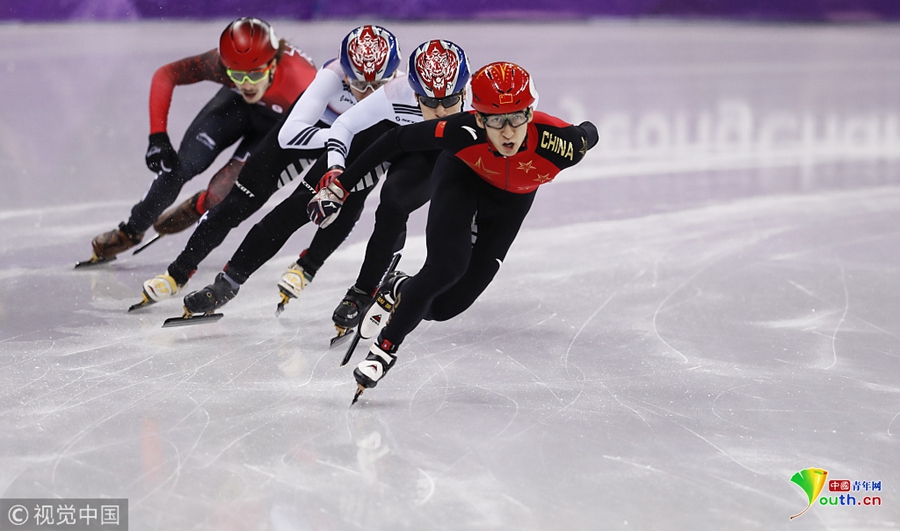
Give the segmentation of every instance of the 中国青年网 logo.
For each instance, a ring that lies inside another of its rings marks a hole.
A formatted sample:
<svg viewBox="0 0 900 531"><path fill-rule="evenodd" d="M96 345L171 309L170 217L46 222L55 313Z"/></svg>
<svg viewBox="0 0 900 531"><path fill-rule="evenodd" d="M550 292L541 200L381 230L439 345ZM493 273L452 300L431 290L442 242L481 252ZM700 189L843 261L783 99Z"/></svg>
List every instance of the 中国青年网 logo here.
<svg viewBox="0 0 900 531"><path fill-rule="evenodd" d="M866 480L828 479L828 471L820 468L807 468L796 473L791 477L791 481L801 487L808 497L808 505L799 513L790 517L790 519L796 518L804 513L815 503L822 506L854 507L870 507L881 506L882 500L880 494L882 487L882 481ZM827 485L827 492L822 492Z"/></svg>

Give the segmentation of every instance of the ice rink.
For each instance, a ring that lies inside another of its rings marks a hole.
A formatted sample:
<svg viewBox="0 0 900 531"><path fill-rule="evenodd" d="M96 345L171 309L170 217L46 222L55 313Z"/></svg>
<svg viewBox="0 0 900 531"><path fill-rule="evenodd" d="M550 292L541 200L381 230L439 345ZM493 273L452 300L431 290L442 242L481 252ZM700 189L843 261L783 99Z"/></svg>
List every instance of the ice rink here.
<svg viewBox="0 0 900 531"><path fill-rule="evenodd" d="M900 26L809 26L647 22L390 24L406 54L428 38L448 38L465 48L474 66L510 59L531 70L540 93L540 109L570 121L593 120L602 140L583 162L543 188L497 279L469 311L446 323L423 323L402 346L396 368L352 408L353 366L365 356L362 345L348 367L338 367L342 351L328 349L332 311L356 276L372 224L374 199L346 244L333 255L304 294L276 318L276 281L314 234L308 225L245 285L216 325L161 329L163 319L181 314L180 298L128 314L144 280L164 272L189 235L166 236L143 253L87 270L73 270L74 261L89 258L91 238L124 220L153 177L144 165L149 81L157 66L213 48L226 22L0 26L0 183L0 498L129 498L131 530L589 530L884 530L900 525ZM355 22L304 23L273 21L278 32L323 64ZM816 505L794 520L810 501L791 476L814 466L859 488L850 493L821 492L826 500L851 494L857 505ZM204 83L176 89L169 122L173 143L218 86ZM186 288L189 292L210 283L253 223L288 192L283 189L206 260ZM414 274L424 259L424 212L415 214L400 268ZM225 156L183 189L182 199L204 187Z"/></svg>

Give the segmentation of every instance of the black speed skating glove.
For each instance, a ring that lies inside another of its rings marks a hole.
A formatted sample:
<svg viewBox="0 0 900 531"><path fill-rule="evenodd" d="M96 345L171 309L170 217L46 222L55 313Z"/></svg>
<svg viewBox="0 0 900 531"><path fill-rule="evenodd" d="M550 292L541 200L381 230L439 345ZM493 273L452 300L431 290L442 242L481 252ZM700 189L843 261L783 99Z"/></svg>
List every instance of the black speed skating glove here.
<svg viewBox="0 0 900 531"><path fill-rule="evenodd" d="M167 173L172 171L178 163L178 158L177 153L173 147L166 132L149 134L149 146L145 156L145 160L148 168L155 173L165 172Z"/></svg>
<svg viewBox="0 0 900 531"><path fill-rule="evenodd" d="M593 148L597 143L599 139L599 135L595 125L589 121L585 121L578 125L585 133L584 139L585 137L586 148L589 149Z"/></svg>

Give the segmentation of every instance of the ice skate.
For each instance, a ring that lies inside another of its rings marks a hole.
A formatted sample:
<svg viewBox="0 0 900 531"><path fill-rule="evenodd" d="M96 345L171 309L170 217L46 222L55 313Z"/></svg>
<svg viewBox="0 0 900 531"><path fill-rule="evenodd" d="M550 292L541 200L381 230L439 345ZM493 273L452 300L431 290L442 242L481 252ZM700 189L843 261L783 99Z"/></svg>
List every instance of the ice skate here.
<svg viewBox="0 0 900 531"><path fill-rule="evenodd" d="M383 280L374 298L374 303L368 309L359 326L359 334L362 339L368 339L377 336L386 324L399 297L399 287L410 277L401 271L392 271Z"/></svg>
<svg viewBox="0 0 900 531"><path fill-rule="evenodd" d="M224 272L220 272L215 278L214 283L198 291L192 292L184 297L184 311L181 317L167 318L161 327L170 327L192 325L217 322L224 314L214 312L236 296L239 290L239 286L233 287L226 277Z"/></svg>
<svg viewBox="0 0 900 531"><path fill-rule="evenodd" d="M215 323L224 316L224 314L218 313L212 313L196 314L184 307L184 312L182 316L178 317L169 318L164 321L162 327L162 328Z"/></svg>
<svg viewBox="0 0 900 531"><path fill-rule="evenodd" d="M81 268L93 266L98 265L116 260L116 257L114 256L110 258L100 258L95 255L91 255L93 256L87 260L77 261L74 267L76 268Z"/></svg>
<svg viewBox="0 0 900 531"><path fill-rule="evenodd" d="M163 235L179 233L197 223L202 215L202 211L198 207L204 191L201 191L177 206L170 209L161 214L153 226L157 233Z"/></svg>
<svg viewBox="0 0 900 531"><path fill-rule="evenodd" d="M232 284L225 277L225 272L220 272L216 277L214 283L205 287L201 290L190 293L184 297L184 303L185 309L193 314L203 313L208 314L223 306L237 295L239 287L233 288Z"/></svg>
<svg viewBox="0 0 900 531"><path fill-rule="evenodd" d="M128 311L132 311L160 301L173 297L181 288L168 273L157 276L144 282L142 296L142 301L130 307Z"/></svg>
<svg viewBox="0 0 900 531"><path fill-rule="evenodd" d="M363 338L362 333L363 322L360 322L356 327L355 331L352 335L352 339L339 366L347 365L359 342ZM381 292L381 288L388 284L388 279L392 279L395 273L395 270L401 258L401 254L397 253L393 257L390 264L381 281L379 290L376 292L376 296ZM376 305L369 302L368 309L362 309L360 313L364 313L368 317L368 313ZM407 276L401 272L399 274L406 278ZM374 333L365 338L374 337ZM367 333L370 333L367 328ZM379 322L382 320L379 318Z"/></svg>
<svg viewBox="0 0 900 531"><path fill-rule="evenodd" d="M396 363L396 358L397 347L387 340L382 340L381 342L372 345L366 359L362 361L354 371L354 375L358 388L351 404L355 404L359 397L365 389L374 388L377 384Z"/></svg>
<svg viewBox="0 0 900 531"><path fill-rule="evenodd" d="M338 341L344 338L358 326L361 315L366 312L374 299L370 294L364 292L353 286L347 292L345 296L333 313L333 320L337 334L331 341L331 346L337 345Z"/></svg>
<svg viewBox="0 0 900 531"><path fill-rule="evenodd" d="M143 233L137 233L133 231L123 221L117 229L96 236L92 241L92 245L93 255L89 260L77 262L75 267L78 268L107 262L115 259L116 255L140 243L143 238Z"/></svg>
<svg viewBox="0 0 900 531"><path fill-rule="evenodd" d="M374 303L370 305L358 327L341 363L341 366L345 365L351 357L360 339L367 339L377 336L386 325L389 319L398 298L399 287L409 276L399 271L392 271L387 274L374 298Z"/></svg>
<svg viewBox="0 0 900 531"><path fill-rule="evenodd" d="M306 288L313 278L296 261L287 270L282 276L278 284L281 300L278 304L276 310L276 316L280 315L286 305L290 299L299 297L302 290Z"/></svg>

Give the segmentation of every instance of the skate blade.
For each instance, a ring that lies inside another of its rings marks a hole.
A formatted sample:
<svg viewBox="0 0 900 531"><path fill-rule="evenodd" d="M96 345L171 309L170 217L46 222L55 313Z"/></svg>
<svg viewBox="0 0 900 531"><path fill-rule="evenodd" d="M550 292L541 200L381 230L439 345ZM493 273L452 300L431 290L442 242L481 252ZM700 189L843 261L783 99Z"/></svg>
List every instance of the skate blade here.
<svg viewBox="0 0 900 531"><path fill-rule="evenodd" d="M353 332L355 331L354 328L340 327L342 326L334 325L337 332L336 336L330 339L330 348L335 347L343 343L350 338Z"/></svg>
<svg viewBox="0 0 900 531"><path fill-rule="evenodd" d="M164 235L158 233L152 238L136 249L131 255L136 255L141 252L162 237Z"/></svg>
<svg viewBox="0 0 900 531"><path fill-rule="evenodd" d="M277 304L275 316L278 317L284 311L285 305L289 302L292 297L287 294L279 287L279 294L282 300Z"/></svg>
<svg viewBox="0 0 900 531"><path fill-rule="evenodd" d="M90 260L79 261L74 265L75 269L94 266L110 262L116 260L116 257L114 256L110 258L100 258L93 255Z"/></svg>
<svg viewBox="0 0 900 531"><path fill-rule="evenodd" d="M361 394L367 389L360 384L358 383L357 382L358 388L351 403L351 406L355 404L358 400L361 395Z"/></svg>
<svg viewBox="0 0 900 531"><path fill-rule="evenodd" d="M359 335L358 331L352 334L352 340L341 362L340 366L344 366L348 363L352 356L361 338L360 333Z"/></svg>
<svg viewBox="0 0 900 531"><path fill-rule="evenodd" d="M128 312L130 312L143 308L156 302L149 298L146 292L142 292L142 300L137 303L132 305L128 308Z"/></svg>
<svg viewBox="0 0 900 531"><path fill-rule="evenodd" d="M162 326L164 328L170 327L189 326L201 324L206 324L215 323L224 316L224 314L218 313L210 313L197 315L192 313L185 309L185 313L180 317L169 318L165 320Z"/></svg>

